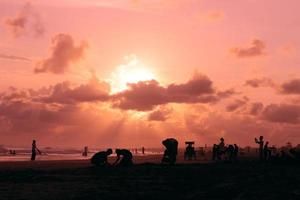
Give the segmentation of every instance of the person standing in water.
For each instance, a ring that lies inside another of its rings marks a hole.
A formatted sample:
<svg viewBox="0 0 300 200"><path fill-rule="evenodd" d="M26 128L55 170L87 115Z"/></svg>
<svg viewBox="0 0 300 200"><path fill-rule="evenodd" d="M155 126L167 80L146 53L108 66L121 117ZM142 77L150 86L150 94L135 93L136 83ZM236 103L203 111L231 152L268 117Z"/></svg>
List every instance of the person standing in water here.
<svg viewBox="0 0 300 200"><path fill-rule="evenodd" d="M37 148L36 144L36 140L33 140L32 145L32 151L31 160L34 161L36 157L36 156L37 151L40 155L41 153L41 151Z"/></svg>

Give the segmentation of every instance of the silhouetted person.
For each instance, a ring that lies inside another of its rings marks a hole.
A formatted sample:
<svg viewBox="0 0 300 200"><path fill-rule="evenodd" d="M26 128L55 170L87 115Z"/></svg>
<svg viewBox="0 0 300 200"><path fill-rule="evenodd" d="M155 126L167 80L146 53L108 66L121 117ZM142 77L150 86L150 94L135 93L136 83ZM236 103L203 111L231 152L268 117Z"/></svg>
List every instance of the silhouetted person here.
<svg viewBox="0 0 300 200"><path fill-rule="evenodd" d="M165 140L161 143L166 147L166 151L165 149L163 157L162 159L162 163L175 164L177 155L178 147L178 141L176 139L172 138L169 138Z"/></svg>
<svg viewBox="0 0 300 200"><path fill-rule="evenodd" d="M113 153L112 150L113 149L108 149L105 151L101 151L94 154L91 159L91 164L98 166L104 166L109 164L108 161L108 156L109 156Z"/></svg>
<svg viewBox="0 0 300 200"><path fill-rule="evenodd" d="M32 151L31 160L34 161L36 157L36 156L37 151L40 155L41 153L41 152L37 147L36 142L37 141L33 140L32 145Z"/></svg>
<svg viewBox="0 0 300 200"><path fill-rule="evenodd" d="M145 153L145 149L146 148L142 147L142 152L143 156Z"/></svg>
<svg viewBox="0 0 300 200"><path fill-rule="evenodd" d="M264 153L263 150L264 145L263 136L260 136L258 141L257 137L256 139L255 137L255 141L258 145L259 143L259 152L260 160L263 160Z"/></svg>
<svg viewBox="0 0 300 200"><path fill-rule="evenodd" d="M238 158L238 156L239 148L237 144L234 144L234 160L237 160Z"/></svg>
<svg viewBox="0 0 300 200"><path fill-rule="evenodd" d="M196 153L194 147L193 148L192 144L188 144L188 146L186 148L184 156L184 159L188 159L186 158L190 159L194 158L195 160L196 156Z"/></svg>
<svg viewBox="0 0 300 200"><path fill-rule="evenodd" d="M220 142L218 146L219 146L219 152L221 155L225 153L226 149L225 145L225 141L224 138L220 138Z"/></svg>
<svg viewBox="0 0 300 200"><path fill-rule="evenodd" d="M288 151L294 156L295 159L299 161L300 159L300 152L295 149L297 148L292 148Z"/></svg>
<svg viewBox="0 0 300 200"><path fill-rule="evenodd" d="M83 151L82 156L85 156L85 158L88 154L88 146L85 146Z"/></svg>
<svg viewBox="0 0 300 200"><path fill-rule="evenodd" d="M269 160L271 156L271 151L268 145L269 144L268 140L265 144L263 149L264 153L264 160Z"/></svg>
<svg viewBox="0 0 300 200"><path fill-rule="evenodd" d="M229 145L226 151L227 151L228 155L228 159L229 161L233 161L234 159L234 151L235 149L233 145Z"/></svg>
<svg viewBox="0 0 300 200"><path fill-rule="evenodd" d="M116 149L117 159L114 164L116 166L123 166L127 167L128 166L132 166L133 164L132 158L133 158L132 154L129 150L125 149Z"/></svg>
<svg viewBox="0 0 300 200"><path fill-rule="evenodd" d="M212 160L216 160L217 159L218 151L218 145L216 144L214 144L212 150Z"/></svg>

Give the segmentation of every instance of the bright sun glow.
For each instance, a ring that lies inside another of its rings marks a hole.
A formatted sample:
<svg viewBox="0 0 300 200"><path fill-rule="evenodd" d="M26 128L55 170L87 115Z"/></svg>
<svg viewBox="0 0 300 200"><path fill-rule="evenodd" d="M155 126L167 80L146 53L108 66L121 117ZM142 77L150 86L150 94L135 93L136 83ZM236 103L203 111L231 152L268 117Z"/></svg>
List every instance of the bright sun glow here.
<svg viewBox="0 0 300 200"><path fill-rule="evenodd" d="M140 81L145 81L155 79L155 77L153 73L145 66L139 61L135 55L125 56L127 63L119 66L112 76L112 92L114 93L122 91L128 88L127 84L130 83L136 83Z"/></svg>

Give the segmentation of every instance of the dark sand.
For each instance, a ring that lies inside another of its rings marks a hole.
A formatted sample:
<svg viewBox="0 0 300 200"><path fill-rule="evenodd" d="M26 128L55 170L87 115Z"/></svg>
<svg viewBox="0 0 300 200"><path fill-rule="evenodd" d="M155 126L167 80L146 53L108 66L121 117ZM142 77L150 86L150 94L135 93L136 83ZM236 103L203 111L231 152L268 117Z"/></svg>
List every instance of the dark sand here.
<svg viewBox="0 0 300 200"><path fill-rule="evenodd" d="M129 168L118 168L110 167L100 168L92 167L87 160L68 161L0 162L0 199L19 199L54 200L61 199L65 200L72 199L184 199L300 199L300 166L296 164L281 164L261 163L254 161L249 161L245 160L235 164L227 163L212 163L207 161L187 162L180 160L178 165L172 166L159 165L160 156L149 156L145 157L135 157L136 166Z"/></svg>

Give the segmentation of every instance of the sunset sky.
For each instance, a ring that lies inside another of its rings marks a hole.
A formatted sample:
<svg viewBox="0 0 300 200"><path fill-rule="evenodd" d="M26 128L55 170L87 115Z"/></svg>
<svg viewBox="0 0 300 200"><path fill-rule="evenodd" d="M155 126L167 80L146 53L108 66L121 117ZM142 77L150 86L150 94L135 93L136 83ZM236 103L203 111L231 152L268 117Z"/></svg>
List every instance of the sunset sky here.
<svg viewBox="0 0 300 200"><path fill-rule="evenodd" d="M176 137L182 147L185 140L195 140L197 146L211 145L218 142L220 137L224 137L226 143L236 143L242 146L248 145L255 146L253 138L263 135L271 145L283 145L288 141L294 144L300 143L300 59L299 55L300 39L300 26L299 0L130 0L0 0L0 145L30 145L32 139L36 139L41 146L56 146L81 147L87 145L95 147L160 147L163 139L167 137Z"/></svg>

